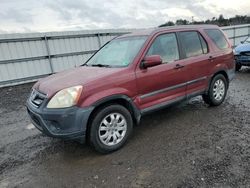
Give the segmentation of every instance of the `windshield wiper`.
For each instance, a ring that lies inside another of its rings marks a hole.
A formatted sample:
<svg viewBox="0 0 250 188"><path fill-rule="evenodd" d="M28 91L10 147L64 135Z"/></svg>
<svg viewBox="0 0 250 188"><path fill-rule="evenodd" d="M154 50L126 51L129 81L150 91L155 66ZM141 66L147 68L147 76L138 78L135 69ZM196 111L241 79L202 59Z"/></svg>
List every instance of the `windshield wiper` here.
<svg viewBox="0 0 250 188"><path fill-rule="evenodd" d="M104 64L92 64L89 66L100 67L112 67L110 65Z"/></svg>

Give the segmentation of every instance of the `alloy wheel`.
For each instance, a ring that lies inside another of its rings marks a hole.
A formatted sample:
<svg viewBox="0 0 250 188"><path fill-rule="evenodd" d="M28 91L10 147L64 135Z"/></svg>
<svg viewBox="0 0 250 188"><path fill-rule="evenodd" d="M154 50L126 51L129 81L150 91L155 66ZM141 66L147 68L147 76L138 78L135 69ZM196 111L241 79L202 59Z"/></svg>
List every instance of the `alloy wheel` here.
<svg viewBox="0 0 250 188"><path fill-rule="evenodd" d="M125 118L122 114L118 113L112 113L103 118L103 119L100 124L98 132L100 141L104 144L108 146L113 146L121 142L126 134L127 128L127 122Z"/></svg>
<svg viewBox="0 0 250 188"><path fill-rule="evenodd" d="M218 101L222 100L225 94L225 91L226 89L224 81L222 79L218 79L214 84L213 89L213 93L214 99Z"/></svg>

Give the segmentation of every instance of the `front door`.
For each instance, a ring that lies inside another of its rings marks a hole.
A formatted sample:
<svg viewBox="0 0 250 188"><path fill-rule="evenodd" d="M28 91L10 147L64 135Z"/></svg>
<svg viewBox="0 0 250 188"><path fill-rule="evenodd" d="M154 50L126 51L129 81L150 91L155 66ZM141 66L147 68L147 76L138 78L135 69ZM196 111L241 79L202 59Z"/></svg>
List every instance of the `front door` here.
<svg viewBox="0 0 250 188"><path fill-rule="evenodd" d="M147 51L146 56L155 55L160 55L163 61L163 64L145 69L139 68L139 66L136 70L137 84L139 94L136 101L139 106L141 110L157 107L169 103L173 102L176 100L184 99L186 94L186 81L187 79L186 68L183 63L183 60L180 60L179 50L176 35L176 33L165 33L167 34L162 34L156 37Z"/></svg>

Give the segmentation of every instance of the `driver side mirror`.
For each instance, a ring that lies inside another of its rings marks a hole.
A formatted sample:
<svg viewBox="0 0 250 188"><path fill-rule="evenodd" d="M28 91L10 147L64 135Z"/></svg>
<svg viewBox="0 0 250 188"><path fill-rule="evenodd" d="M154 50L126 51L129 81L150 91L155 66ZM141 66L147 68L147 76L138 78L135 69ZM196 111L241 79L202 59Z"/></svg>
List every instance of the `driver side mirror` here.
<svg viewBox="0 0 250 188"><path fill-rule="evenodd" d="M144 58L141 64L141 68L147 69L145 68L156 66L162 64L162 60L160 55L150 55L152 56L148 56L144 57Z"/></svg>

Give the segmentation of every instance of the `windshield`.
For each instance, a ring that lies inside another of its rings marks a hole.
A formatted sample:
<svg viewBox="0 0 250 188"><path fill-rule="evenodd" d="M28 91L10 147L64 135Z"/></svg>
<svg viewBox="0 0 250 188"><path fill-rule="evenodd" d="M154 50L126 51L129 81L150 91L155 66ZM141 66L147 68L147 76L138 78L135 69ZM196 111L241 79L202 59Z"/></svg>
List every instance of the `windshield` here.
<svg viewBox="0 0 250 188"><path fill-rule="evenodd" d="M104 47L88 60L87 65L88 66L112 67L122 67L127 66L132 62L136 55L139 51L144 43L147 37L145 36L141 36L139 37L130 37L118 39L115 39L110 42L104 46Z"/></svg>

